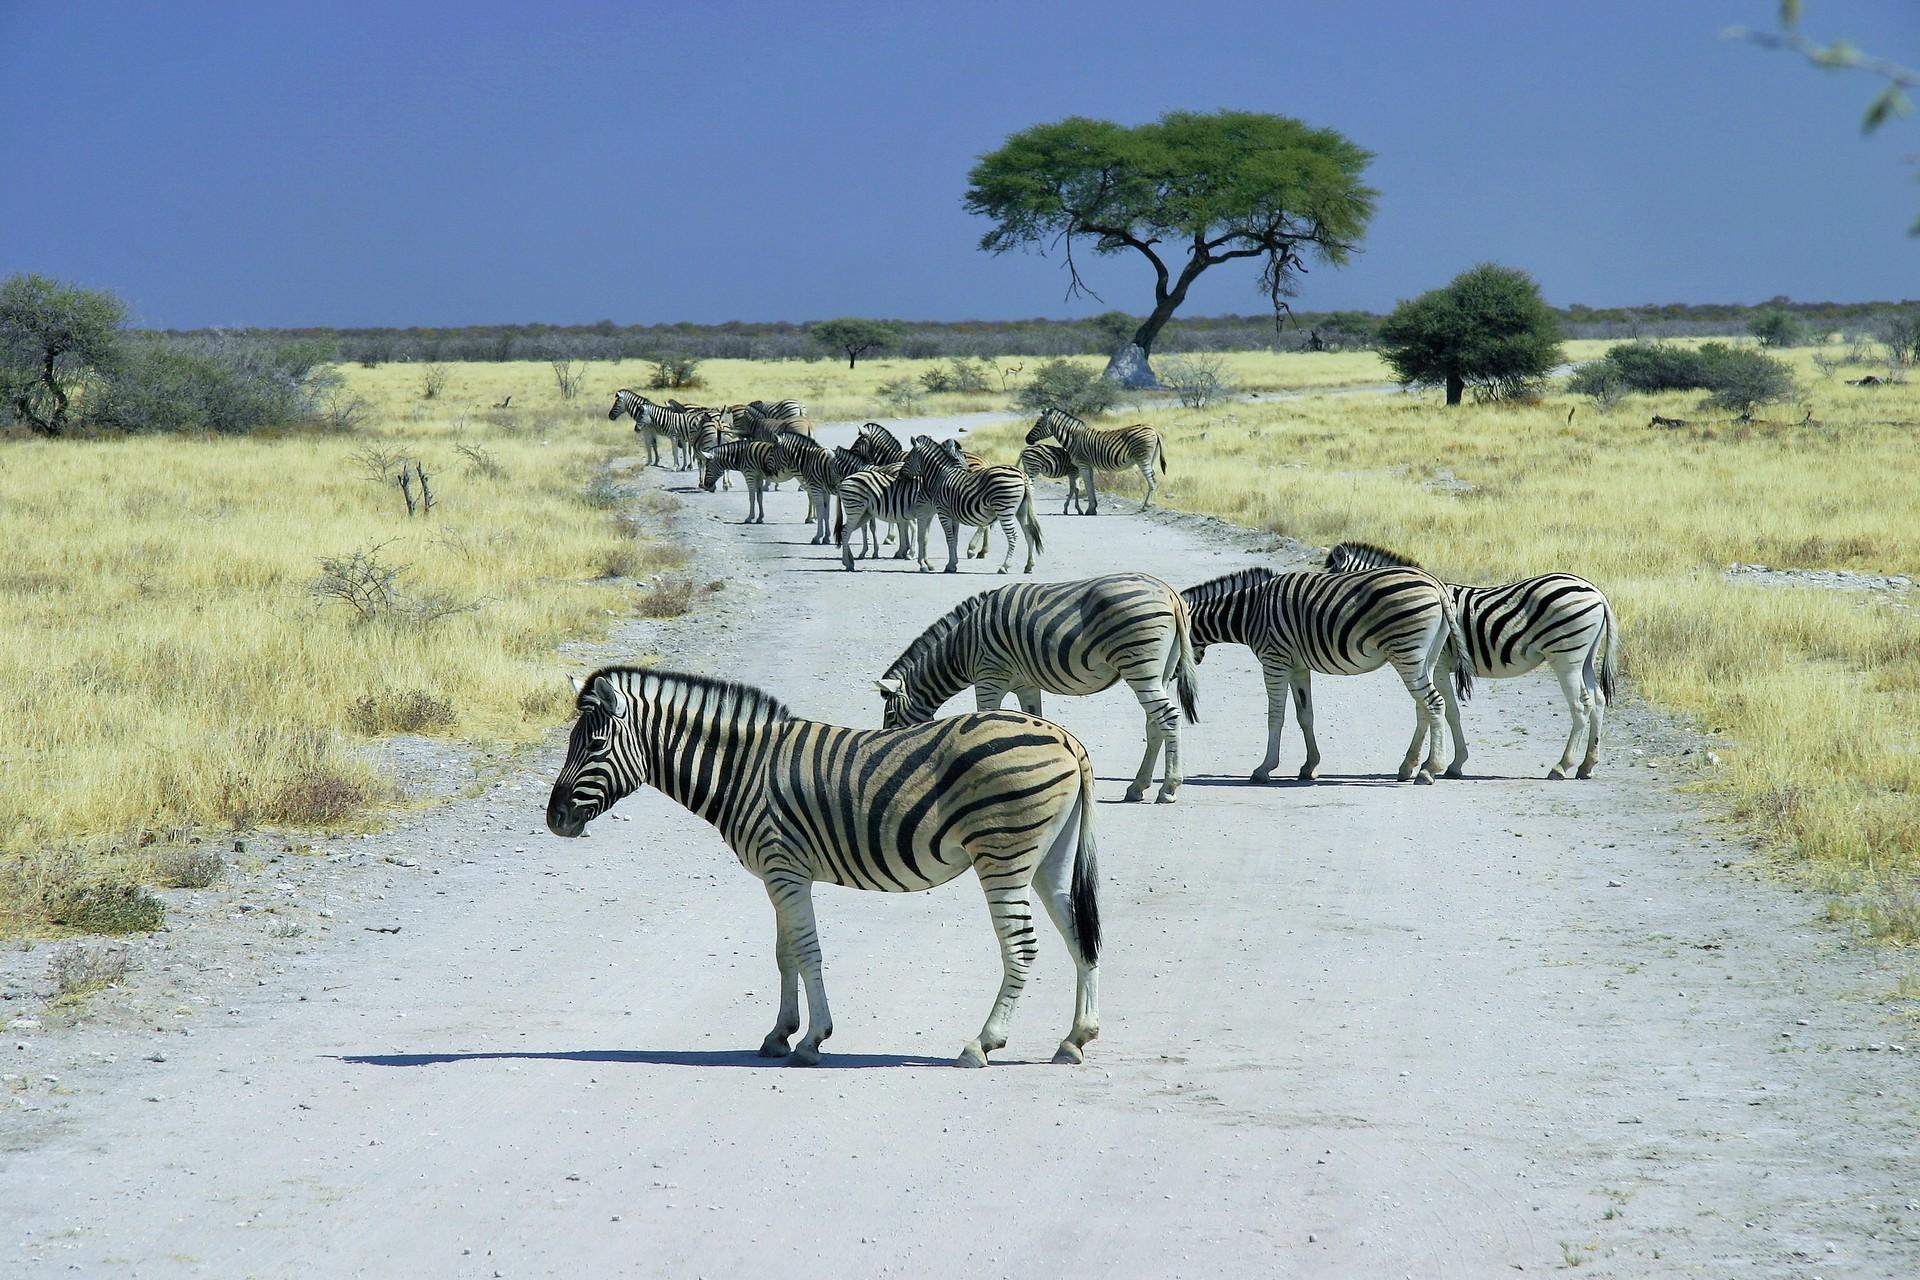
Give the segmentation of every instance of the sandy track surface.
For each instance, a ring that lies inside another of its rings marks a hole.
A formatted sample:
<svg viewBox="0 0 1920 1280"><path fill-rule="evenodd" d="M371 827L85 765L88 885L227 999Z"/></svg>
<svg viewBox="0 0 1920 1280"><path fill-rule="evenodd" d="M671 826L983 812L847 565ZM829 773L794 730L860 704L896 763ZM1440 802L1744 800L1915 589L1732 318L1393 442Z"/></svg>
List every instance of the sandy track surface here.
<svg viewBox="0 0 1920 1280"><path fill-rule="evenodd" d="M971 877L926 895L817 894L836 1028L822 1069L787 1069L753 1057L777 998L768 902L709 830L649 791L572 843L546 836L541 819L558 743L525 772L370 840L333 842L354 855L296 891L316 931L287 941L234 913L253 977L176 1008L202 945L176 928L159 963L77 1029L6 1033L10 1069L59 1077L0 1118L0 1274L125 1276L898 1274L1488 1276L1580 1266L1583 1276L1907 1275L1920 1268L1914 1059L1880 1005L1880 959L1812 923L1816 902L1761 880L1673 783L1684 743L1637 707L1616 716L1600 774L1587 784L1544 782L1565 730L1552 679L1484 683L1469 712L1473 778L1424 788L1390 781L1412 714L1393 675L1315 681L1327 776L1316 786L1245 784L1263 746L1263 694L1245 650L1217 649L1201 669L1202 725L1186 731L1187 786L1175 807L1116 804L1141 748L1141 714L1126 691L1047 704L1090 748L1100 776L1104 1031L1081 1069L1046 1064L1071 1010L1071 968L1050 932L1002 1062L981 1073L945 1065L981 1022L999 974L996 947ZM992 573L922 576L890 561L849 576L812 546L792 487L768 499L771 524L742 528L743 494L685 495L678 521L723 589L700 618L628 627L619 643L572 660L658 651L674 664L766 684L803 715L876 725L870 681L914 633ZM1186 517L1141 518L1128 488L1096 520L1044 514L1046 578L1137 568L1181 586L1247 563L1292 564L1275 539ZM235 895L266 896L292 857Z"/></svg>

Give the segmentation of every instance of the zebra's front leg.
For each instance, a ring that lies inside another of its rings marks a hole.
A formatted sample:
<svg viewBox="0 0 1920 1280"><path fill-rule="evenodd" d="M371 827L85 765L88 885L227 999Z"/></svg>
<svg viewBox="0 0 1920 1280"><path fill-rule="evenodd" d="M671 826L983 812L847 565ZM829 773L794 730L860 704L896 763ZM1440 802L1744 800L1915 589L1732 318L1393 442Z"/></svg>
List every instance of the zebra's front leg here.
<svg viewBox="0 0 1920 1280"><path fill-rule="evenodd" d="M1037 687L1017 689L1015 692L1023 713L1036 717L1043 717L1042 704L1042 690Z"/></svg>
<svg viewBox="0 0 1920 1280"><path fill-rule="evenodd" d="M800 1024L798 965L776 912L775 953L781 980L781 998L775 1028L767 1035L758 1052L760 1056L772 1058L789 1056L791 1036L798 1031Z"/></svg>
<svg viewBox="0 0 1920 1280"><path fill-rule="evenodd" d="M1316 781L1320 772L1321 756L1314 730L1314 719L1311 695L1311 670L1302 666L1293 673L1292 686L1296 715L1302 734L1306 750L1306 758L1298 774L1299 781Z"/></svg>
<svg viewBox="0 0 1920 1280"><path fill-rule="evenodd" d="M1098 515L1098 499L1092 466L1085 466L1079 471L1084 484L1086 493L1086 504L1082 514L1089 516Z"/></svg>
<svg viewBox="0 0 1920 1280"><path fill-rule="evenodd" d="M970 538L967 547L968 558L985 558L989 548L989 526L983 525L978 527Z"/></svg>
<svg viewBox="0 0 1920 1280"><path fill-rule="evenodd" d="M776 924L789 949L790 956L806 986L808 1009L807 1033L788 1058L793 1065L816 1065L820 1059L820 1044L832 1034L831 1018L823 981L822 957L812 899L812 880L793 870L771 872L765 882L776 916ZM782 1021L784 1025L787 1008L783 977ZM795 1026L798 1022L797 1005L793 1010Z"/></svg>
<svg viewBox="0 0 1920 1280"><path fill-rule="evenodd" d="M1572 722L1570 732L1561 758L1547 776L1553 780L1563 780L1574 767L1574 760L1581 744L1589 735L1589 724L1593 695L1586 687L1580 666L1576 664L1556 667L1556 674L1560 682Z"/></svg>
<svg viewBox="0 0 1920 1280"><path fill-rule="evenodd" d="M1262 659L1262 673L1267 699L1267 717L1268 737L1266 753L1261 763L1249 777L1252 783L1265 783L1279 763L1281 741L1286 717L1287 700L1291 685L1291 671ZM1302 777L1308 776L1303 768Z"/></svg>
<svg viewBox="0 0 1920 1280"><path fill-rule="evenodd" d="M978 1037L963 1048L955 1064L964 1067L986 1067L987 1055L1005 1046L1007 1040L1006 1029L1026 981L1038 945L1032 922L1027 882L995 888L987 885L987 874L999 877L1011 874L1005 866L997 863L990 873L984 864L979 864L990 912L1002 952L1004 977L990 1013Z"/></svg>
<svg viewBox="0 0 1920 1280"><path fill-rule="evenodd" d="M747 479L749 491L749 515L745 523L765 523L764 503L765 481L762 477L750 475Z"/></svg>
<svg viewBox="0 0 1920 1280"><path fill-rule="evenodd" d="M958 525L956 521L943 513L940 520L949 551L949 561L942 572L952 574L958 572ZM926 536L927 526L922 524L922 539ZM927 565L923 548L922 564Z"/></svg>

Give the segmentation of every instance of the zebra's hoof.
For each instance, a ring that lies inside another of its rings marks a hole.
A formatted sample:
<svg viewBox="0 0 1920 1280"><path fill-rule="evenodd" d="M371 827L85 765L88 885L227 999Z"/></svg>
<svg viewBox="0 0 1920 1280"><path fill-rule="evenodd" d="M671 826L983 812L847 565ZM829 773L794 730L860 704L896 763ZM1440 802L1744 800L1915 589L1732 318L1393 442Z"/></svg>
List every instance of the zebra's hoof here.
<svg viewBox="0 0 1920 1280"><path fill-rule="evenodd" d="M997 571L998 574L1005 575L1011 572L1007 566L1002 566Z"/></svg>
<svg viewBox="0 0 1920 1280"><path fill-rule="evenodd" d="M821 1056L818 1046L803 1042L787 1056L787 1065L807 1067L820 1065Z"/></svg>
<svg viewBox="0 0 1920 1280"><path fill-rule="evenodd" d="M1124 795L1125 802L1132 803L1140 801L1144 796L1146 788L1142 785L1134 785L1128 787Z"/></svg>
<svg viewBox="0 0 1920 1280"><path fill-rule="evenodd" d="M1462 765L1458 763L1454 763L1449 765L1444 774L1445 777L1451 779L1460 779L1464 777L1464 769Z"/></svg>
<svg viewBox="0 0 1920 1280"><path fill-rule="evenodd" d="M1418 785L1433 785L1435 781L1434 775L1430 769L1423 767L1414 776L1413 781Z"/></svg>
<svg viewBox="0 0 1920 1280"><path fill-rule="evenodd" d="M1588 762L1581 765L1576 775L1578 779L1583 780L1589 779L1597 766L1597 762Z"/></svg>
<svg viewBox="0 0 1920 1280"><path fill-rule="evenodd" d="M1565 769L1559 766L1555 766L1548 772L1547 779L1557 781L1565 780L1566 776Z"/></svg>
<svg viewBox="0 0 1920 1280"><path fill-rule="evenodd" d="M770 1033L763 1042L758 1051L759 1056L766 1058L783 1058L789 1056L790 1049L788 1039L776 1033Z"/></svg>
<svg viewBox="0 0 1920 1280"><path fill-rule="evenodd" d="M1318 774L1318 770L1317 766L1303 766L1297 776L1297 780L1305 782L1316 781Z"/></svg>
<svg viewBox="0 0 1920 1280"><path fill-rule="evenodd" d="M955 1060L955 1066L965 1068L983 1068L988 1065L987 1057L977 1040L966 1045Z"/></svg>
<svg viewBox="0 0 1920 1280"><path fill-rule="evenodd" d="M1079 1065L1084 1063L1084 1054L1080 1047L1069 1041L1062 1041L1052 1060L1053 1064L1070 1065Z"/></svg>
<svg viewBox="0 0 1920 1280"><path fill-rule="evenodd" d="M957 574L958 570L957 565L949 565L942 570L943 573L948 574Z"/></svg>
<svg viewBox="0 0 1920 1280"><path fill-rule="evenodd" d="M1156 804L1168 804L1175 803L1177 799L1177 790L1163 788L1156 796Z"/></svg>
<svg viewBox="0 0 1920 1280"><path fill-rule="evenodd" d="M1262 769L1254 771L1249 777L1249 782L1253 784L1262 784L1268 781L1270 777L1270 771Z"/></svg>
<svg viewBox="0 0 1920 1280"><path fill-rule="evenodd" d="M1416 771L1410 766L1405 766L1396 771L1396 781L1405 782L1413 780Z"/></svg>

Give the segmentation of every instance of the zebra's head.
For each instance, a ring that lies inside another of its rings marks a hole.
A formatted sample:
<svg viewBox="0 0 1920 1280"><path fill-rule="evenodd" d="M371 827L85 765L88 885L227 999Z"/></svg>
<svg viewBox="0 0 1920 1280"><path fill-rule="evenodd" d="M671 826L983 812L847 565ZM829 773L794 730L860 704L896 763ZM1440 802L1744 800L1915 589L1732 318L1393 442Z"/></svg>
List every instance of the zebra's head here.
<svg viewBox="0 0 1920 1280"><path fill-rule="evenodd" d="M602 673L583 685L576 679L578 717L571 733L567 757L551 792L547 812L547 825L553 834L564 837L579 837L589 822L612 807L615 802L646 783L644 756L623 749L631 739L633 703L618 681Z"/></svg>
<svg viewBox="0 0 1920 1280"><path fill-rule="evenodd" d="M640 417L639 406L645 402L644 398L629 389L622 388L615 393L613 404L608 415L609 421L615 421L624 414L634 418L636 431L640 429Z"/></svg>
<svg viewBox="0 0 1920 1280"><path fill-rule="evenodd" d="M700 487L707 492L714 492L721 477L726 469L716 449L700 452Z"/></svg>
<svg viewBox="0 0 1920 1280"><path fill-rule="evenodd" d="M877 681L875 686L882 699L882 728L892 729L925 722L933 718L939 706L929 707L922 705L914 690L911 671L897 668Z"/></svg>
<svg viewBox="0 0 1920 1280"><path fill-rule="evenodd" d="M1329 551L1325 564L1326 570L1334 573L1355 572L1394 567L1420 568L1419 563L1397 553L1371 543L1350 541L1338 544Z"/></svg>

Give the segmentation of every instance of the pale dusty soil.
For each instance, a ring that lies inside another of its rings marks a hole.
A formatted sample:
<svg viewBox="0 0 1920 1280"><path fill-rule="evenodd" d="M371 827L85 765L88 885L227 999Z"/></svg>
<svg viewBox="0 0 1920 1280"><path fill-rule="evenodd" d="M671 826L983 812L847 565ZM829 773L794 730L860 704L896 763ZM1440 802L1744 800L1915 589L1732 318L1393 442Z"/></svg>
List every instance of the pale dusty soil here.
<svg viewBox="0 0 1920 1280"><path fill-rule="evenodd" d="M39 1007L46 945L7 957L0 1019L28 1019L0 1039L0 1274L130 1276L930 1275L1490 1276L1564 1268L1599 1276L1904 1276L1920 1271L1915 1049L1888 992L1902 961L1816 924L1817 898L1778 886L1676 785L1705 757L1687 736L1634 705L1619 713L1594 782L1546 783L1565 725L1551 679L1483 683L1470 711L1473 778L1424 788L1390 782L1412 712L1391 674L1315 683L1328 776L1317 786L1245 786L1265 733L1258 676L1245 651L1216 649L1202 669L1202 724L1187 731L1188 784L1177 807L1100 805L1104 1031L1080 1069L1045 1064L1070 1014L1070 967L1050 934L1002 1063L982 1073L944 1065L980 1025L999 973L979 892L966 880L925 895L818 894L836 1028L821 1070L782 1069L753 1057L777 995L768 902L707 829L649 792L571 843L546 836L541 818L559 742L484 787L369 839L251 841L255 868L212 890L174 892L171 929L137 946L135 980L71 1013ZM847 576L807 541L792 488L768 499L775 524L743 529L744 495L686 493L674 521L725 587L697 619L626 625L617 644L568 654L569 666L642 653L773 687L803 715L877 724L868 682L912 635L991 573L921 576L889 561ZM1096 520L1044 514L1048 578L1139 568L1183 585L1249 562L1291 566L1304 551L1197 517L1140 517L1131 486ZM1093 751L1104 801L1117 801L1140 750L1141 715L1125 692L1047 704ZM449 754L440 791L471 790L474 762Z"/></svg>

